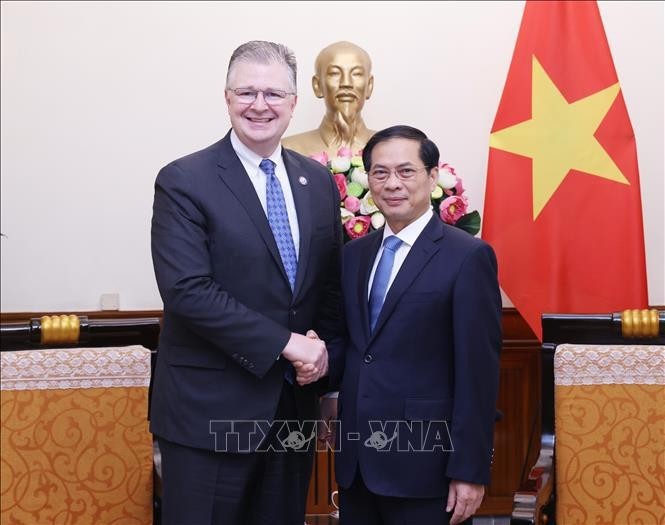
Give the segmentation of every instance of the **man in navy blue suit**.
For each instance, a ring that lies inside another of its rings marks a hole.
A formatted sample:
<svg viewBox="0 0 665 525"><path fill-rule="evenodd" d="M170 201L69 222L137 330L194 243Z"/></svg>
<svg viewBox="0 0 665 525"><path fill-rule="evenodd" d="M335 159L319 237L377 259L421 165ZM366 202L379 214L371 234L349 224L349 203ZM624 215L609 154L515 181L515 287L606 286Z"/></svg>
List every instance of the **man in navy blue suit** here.
<svg viewBox="0 0 665 525"><path fill-rule="evenodd" d="M329 345L331 385L339 385L336 475L340 490L340 509L342 525L457 524L471 516L479 508L490 474L501 340L501 305L495 254L488 244L442 222L432 211L430 197L438 177L439 149L419 130L406 126L396 126L377 132L364 147L363 158L373 199L386 218L386 227L346 245L342 264L342 287L346 332L344 345Z"/></svg>
<svg viewBox="0 0 665 525"><path fill-rule="evenodd" d="M318 401L316 386L296 384L291 363L304 366L313 382L327 371L327 351L323 342L304 335L311 328L325 339L338 321L341 238L338 190L327 169L311 159L281 147L280 140L289 123L296 103L296 61L291 51L283 45L255 40L239 46L230 57L225 93L232 129L220 142L167 164L157 175L152 220L152 254L157 283L165 306L151 400L151 431L157 436L163 458L163 525L302 525L314 449L292 441L291 435L308 437L311 432L297 425L317 417Z"/></svg>

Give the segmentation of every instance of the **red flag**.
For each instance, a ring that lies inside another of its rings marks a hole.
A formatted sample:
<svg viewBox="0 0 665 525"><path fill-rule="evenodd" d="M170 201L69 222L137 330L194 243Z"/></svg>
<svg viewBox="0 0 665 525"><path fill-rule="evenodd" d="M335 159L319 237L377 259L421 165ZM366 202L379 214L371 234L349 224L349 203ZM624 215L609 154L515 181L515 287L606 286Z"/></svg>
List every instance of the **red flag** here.
<svg viewBox="0 0 665 525"><path fill-rule="evenodd" d="M601 313L633 308L644 308L648 306L641 202L635 140L596 2L527 0L525 9L506 83L491 133L485 201L483 236L495 249L499 260L499 279L504 291L537 335L542 338L540 315L545 312L576 313Z"/></svg>

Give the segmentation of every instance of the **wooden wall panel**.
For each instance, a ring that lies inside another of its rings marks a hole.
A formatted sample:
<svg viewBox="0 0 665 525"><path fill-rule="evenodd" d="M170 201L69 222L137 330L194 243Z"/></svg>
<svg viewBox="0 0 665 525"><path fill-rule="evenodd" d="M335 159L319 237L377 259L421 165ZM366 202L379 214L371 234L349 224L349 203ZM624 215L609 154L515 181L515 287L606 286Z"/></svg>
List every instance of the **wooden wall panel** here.
<svg viewBox="0 0 665 525"><path fill-rule="evenodd" d="M154 351L157 349L162 315L162 310L122 312L117 311L24 313L1 313L2 331L0 338L3 350L38 349L42 346L39 342L43 334L41 330L41 323L30 323L31 319L39 319L45 315L56 316L63 314L69 315L74 314L82 318L78 343L60 344L61 347L89 346L93 347L112 346L141 345Z"/></svg>
<svg viewBox="0 0 665 525"><path fill-rule="evenodd" d="M154 317L161 318L163 314L163 310L134 310L130 311L116 310L109 310L105 311L64 311L42 312L4 312L0 313L0 322L3 323L28 321L33 318L39 318L46 315L79 315L86 316L92 319L116 319L139 318L150 318Z"/></svg>
<svg viewBox="0 0 665 525"><path fill-rule="evenodd" d="M539 436L538 409L540 386L539 345L535 342L521 346L509 346L504 344L500 370L500 383L497 407L503 414L503 419L496 423L494 440L495 450L492 472L492 480L479 514L502 515L511 514L513 492L519 487L525 466L530 455L531 439Z"/></svg>
<svg viewBox="0 0 665 525"><path fill-rule="evenodd" d="M307 514L327 514L335 510L331 503L331 495L333 491L337 490L334 473L334 456L332 451L316 451L313 472L310 481L310 486L307 501Z"/></svg>

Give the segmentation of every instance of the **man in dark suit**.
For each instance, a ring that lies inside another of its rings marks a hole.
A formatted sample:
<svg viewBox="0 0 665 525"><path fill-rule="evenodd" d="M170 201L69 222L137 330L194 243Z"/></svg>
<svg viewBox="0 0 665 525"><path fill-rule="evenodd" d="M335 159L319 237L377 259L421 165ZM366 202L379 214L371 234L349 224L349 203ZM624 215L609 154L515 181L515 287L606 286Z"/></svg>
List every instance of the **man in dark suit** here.
<svg viewBox="0 0 665 525"><path fill-rule="evenodd" d="M290 121L296 102L296 63L292 52L283 45L253 40L236 49L229 62L225 93L232 129L220 142L166 165L157 176L152 221L152 250L155 275L165 307L151 401L151 431L158 437L163 463L163 523L190 525L303 524L313 449L292 436L310 436L300 423L317 418L318 399L314 385L297 385L291 362L308 369L308 380L315 381L327 371L327 352L323 342L304 335L309 328L325 338L335 323L340 301L339 282L341 235L338 191L328 171L316 162L281 147L280 140Z"/></svg>
<svg viewBox="0 0 665 525"><path fill-rule="evenodd" d="M387 220L385 228L345 245L342 274L343 301L347 332L343 346L329 344L331 381L340 385L336 461L336 475L340 490L341 524L348 525L456 524L472 515L481 503L485 484L489 483L501 339L501 303L494 252L486 243L442 222L431 210L430 195L437 183L439 154L437 147L418 129L399 125L375 133L362 152L372 196Z"/></svg>

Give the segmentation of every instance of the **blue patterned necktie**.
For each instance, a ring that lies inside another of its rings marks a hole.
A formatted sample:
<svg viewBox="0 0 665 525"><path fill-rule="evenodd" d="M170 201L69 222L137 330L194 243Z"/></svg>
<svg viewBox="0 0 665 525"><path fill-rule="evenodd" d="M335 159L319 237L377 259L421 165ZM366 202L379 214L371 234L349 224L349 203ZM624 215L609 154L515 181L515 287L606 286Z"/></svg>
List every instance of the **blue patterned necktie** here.
<svg viewBox="0 0 665 525"><path fill-rule="evenodd" d="M292 290L294 289L297 269L297 258L287 211L283 194L280 183L275 174L275 163L269 159L263 159L260 163L260 168L267 176L266 184L267 218L275 240Z"/></svg>
<svg viewBox="0 0 665 525"><path fill-rule="evenodd" d="M375 326L384 302L393 265L396 252L403 242L397 237L392 235L385 238L383 245L383 251L377 266L371 288L369 299L370 321L370 331L373 332Z"/></svg>

